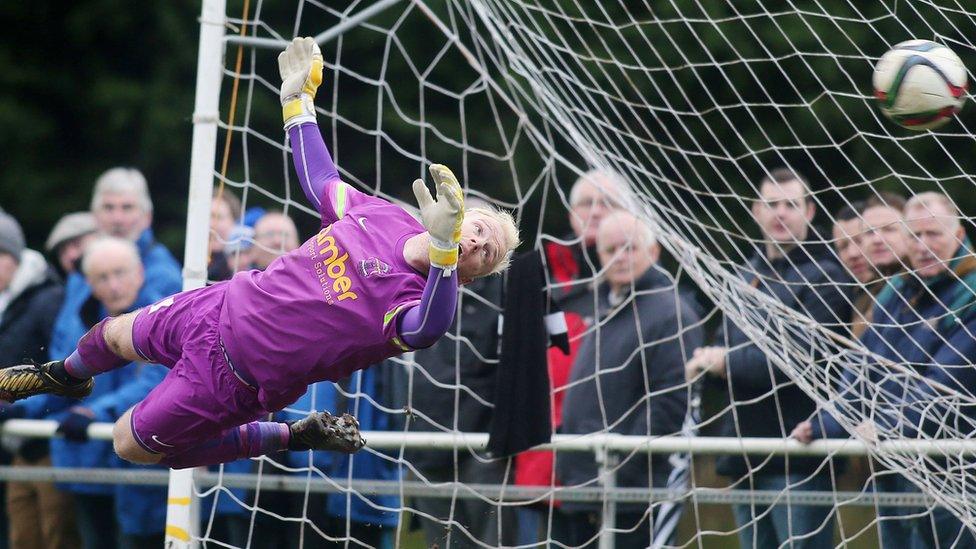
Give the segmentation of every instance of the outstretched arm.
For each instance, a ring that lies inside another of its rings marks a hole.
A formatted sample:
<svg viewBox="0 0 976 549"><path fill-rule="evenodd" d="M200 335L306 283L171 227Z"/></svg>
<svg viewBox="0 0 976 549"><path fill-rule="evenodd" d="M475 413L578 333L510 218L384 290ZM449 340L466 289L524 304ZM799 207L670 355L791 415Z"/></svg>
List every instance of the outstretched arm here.
<svg viewBox="0 0 976 549"><path fill-rule="evenodd" d="M293 151L293 161L303 192L325 221L330 222L341 218L345 213L346 195L351 189L340 181L338 171L316 123L314 99L318 87L322 82L323 59L318 46L313 39L308 37L295 39L278 58L280 75L282 82L280 96L283 112L284 127L288 134Z"/></svg>
<svg viewBox="0 0 976 549"><path fill-rule="evenodd" d="M340 180L339 174L317 126L314 122L307 122L287 128L293 154L293 161L301 187L309 202L313 205L323 218L334 216L335 220L341 218L345 210L345 194L348 190Z"/></svg>

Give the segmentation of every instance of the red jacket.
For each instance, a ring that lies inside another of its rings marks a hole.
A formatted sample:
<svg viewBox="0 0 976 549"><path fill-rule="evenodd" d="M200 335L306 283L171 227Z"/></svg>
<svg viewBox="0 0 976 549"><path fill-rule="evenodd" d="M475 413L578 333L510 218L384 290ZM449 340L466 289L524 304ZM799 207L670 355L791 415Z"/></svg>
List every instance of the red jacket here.
<svg viewBox="0 0 976 549"><path fill-rule="evenodd" d="M548 351L548 366L551 385L553 432L562 424L562 405L565 394L564 387L567 383L572 365L582 340L582 335L592 322L592 285L588 267L581 259L582 250L578 247L572 247L554 242L547 242L544 247L547 267L553 283L570 283L584 278L588 282L582 282L554 291L565 314L571 351L567 357L561 350L552 347ZM555 481L552 451L534 450L523 452L515 457L515 484L525 486L553 486Z"/></svg>

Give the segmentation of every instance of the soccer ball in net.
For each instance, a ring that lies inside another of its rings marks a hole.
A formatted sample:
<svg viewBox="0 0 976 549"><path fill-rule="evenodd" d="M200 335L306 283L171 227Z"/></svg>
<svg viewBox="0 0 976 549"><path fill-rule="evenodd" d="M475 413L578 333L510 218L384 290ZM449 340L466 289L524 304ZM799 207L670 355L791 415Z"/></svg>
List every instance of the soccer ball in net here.
<svg viewBox="0 0 976 549"><path fill-rule="evenodd" d="M881 57L875 68L873 76L873 86L882 111L887 117L903 127L914 130L926 130L942 126L961 109L965 99L967 84L967 71L960 58L946 46L927 40L912 40L898 43Z"/></svg>

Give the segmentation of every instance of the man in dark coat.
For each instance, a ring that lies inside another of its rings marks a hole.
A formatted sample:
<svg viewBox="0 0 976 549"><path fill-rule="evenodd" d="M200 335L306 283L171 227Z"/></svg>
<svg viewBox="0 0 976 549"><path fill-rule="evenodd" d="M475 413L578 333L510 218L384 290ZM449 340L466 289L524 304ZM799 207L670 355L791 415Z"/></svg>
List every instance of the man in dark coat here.
<svg viewBox="0 0 976 549"><path fill-rule="evenodd" d="M397 385L413 387L407 403L413 413L408 427L410 431L457 432L488 432L495 395L499 340L499 324L502 296L502 277L486 277L470 282L460 296L458 317L446 336L430 348L416 351L412 381L404 380ZM479 547L483 544L497 545L502 541L510 545L513 540L498 540L500 509L478 499L418 498L412 503L416 509L438 519L420 518L428 545L446 548ZM496 484L506 484L507 460L492 460L460 448L456 453L441 451L408 451L407 458L427 481ZM502 531L514 533L514 519L505 519ZM446 524L451 519L465 529Z"/></svg>
<svg viewBox="0 0 976 549"><path fill-rule="evenodd" d="M942 387L968 396L976 393L976 337L976 261L957 206L944 193L926 192L912 197L905 206L904 217L910 235L909 259L911 270L888 279L877 296L870 322L860 341L870 354L865 357L866 364L846 370L840 394L845 404L834 409L863 434L882 440L906 438L959 438L958 433L971 433L976 422L976 412ZM879 506L879 537L884 548L976 548L976 537L950 510L936 505L930 508ZM824 410L810 424L798 426L793 435L804 444L823 437L845 438L849 435L832 414ZM965 469L952 460L934 456L913 463L916 473L948 483ZM874 479L875 489L881 492L917 492L918 488L898 472L880 467ZM897 366L878 364L876 356Z"/></svg>
<svg viewBox="0 0 976 549"><path fill-rule="evenodd" d="M807 182L790 169L775 169L761 183L759 197L753 206L753 214L763 234L765 249L757 252L741 270L741 276L755 288L826 327L846 331L851 315L850 299L847 293L850 283L832 251L812 237L811 225L815 212ZM798 423L809 418L815 408L814 402L774 364L740 327L725 318L716 346L697 349L685 368L689 381L697 380L703 371L727 388L732 406L724 418L723 436L786 438ZM785 543L804 548L833 547L833 514L829 507L792 504L785 501L776 505L736 505L733 509L739 529L740 544L744 547L776 547ZM823 458L737 455L722 456L718 461L718 473L729 477L742 487L757 490L832 490L831 467L823 467ZM797 346L810 345L798 339Z"/></svg>
<svg viewBox="0 0 976 549"><path fill-rule="evenodd" d="M644 223L622 209L605 217L598 233L597 250L605 277L598 293L598 319L582 343L571 370L563 408L562 433L579 434L603 432L643 436L680 435L687 410L687 388L683 375L688 352L702 344L702 332L696 310L682 298L673 278L656 265L660 250L651 231ZM614 527L623 530L613 536L615 548L641 547L670 542L680 513L670 514L667 525L657 522L660 503L648 509L648 504L619 503ZM569 546L587 544L605 525L601 524L601 502L562 502L562 519L553 525L553 538ZM633 453L617 456L622 464L616 470L616 487L665 487L672 469L666 454ZM601 486L602 480L594 454L585 452L559 452L555 461L558 480L565 486Z"/></svg>
<svg viewBox="0 0 976 549"><path fill-rule="evenodd" d="M39 252L26 248L21 226L7 213L0 213L0 366L10 366L32 360L40 363L47 360L47 349L56 315L63 299L63 287L54 270ZM49 482L9 482L7 488L6 501L12 547L66 548L77 546L78 540L72 513L72 499ZM50 466L49 443L46 439L24 439L7 437L4 441L6 447L15 452L14 465ZM9 419L10 406L3 402L1 419Z"/></svg>

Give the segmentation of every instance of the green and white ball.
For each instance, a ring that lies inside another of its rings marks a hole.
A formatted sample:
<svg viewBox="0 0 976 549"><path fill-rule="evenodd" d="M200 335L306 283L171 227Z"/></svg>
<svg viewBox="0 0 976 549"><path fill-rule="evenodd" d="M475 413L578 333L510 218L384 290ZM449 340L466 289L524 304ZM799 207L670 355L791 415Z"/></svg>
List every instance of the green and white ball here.
<svg viewBox="0 0 976 549"><path fill-rule="evenodd" d="M873 76L873 87L882 112L895 123L912 130L926 130L938 127L946 123L961 110L966 97L967 85L967 71L960 58L949 47L927 40L910 40L895 45L881 57L875 68Z"/></svg>

